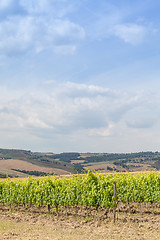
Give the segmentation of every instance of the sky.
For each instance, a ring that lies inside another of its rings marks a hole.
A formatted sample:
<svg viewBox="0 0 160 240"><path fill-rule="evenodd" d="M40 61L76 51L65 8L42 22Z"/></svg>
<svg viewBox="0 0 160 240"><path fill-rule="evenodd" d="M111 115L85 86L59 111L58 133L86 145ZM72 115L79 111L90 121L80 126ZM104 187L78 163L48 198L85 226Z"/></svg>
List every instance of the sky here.
<svg viewBox="0 0 160 240"><path fill-rule="evenodd" d="M160 151L160 23L160 1L156 0L132 1L126 0L23 0L0 0L0 148L13 148L56 153L63 152L119 152Z"/></svg>

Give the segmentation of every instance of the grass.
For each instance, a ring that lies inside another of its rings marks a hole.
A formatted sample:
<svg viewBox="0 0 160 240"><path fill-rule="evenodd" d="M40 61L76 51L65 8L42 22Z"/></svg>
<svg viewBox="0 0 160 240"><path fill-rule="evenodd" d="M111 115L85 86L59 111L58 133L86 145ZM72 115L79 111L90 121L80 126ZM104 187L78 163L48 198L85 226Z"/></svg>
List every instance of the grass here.
<svg viewBox="0 0 160 240"><path fill-rule="evenodd" d="M102 221L98 221L98 219L90 219L90 217L78 218L68 217L66 218L61 216L59 217L51 215L44 215L32 213L20 212L5 212L0 210L0 240L10 239L13 240L73 240L115 240L160 240L160 215L148 215L146 214L142 216L140 215L132 215L120 214L118 221L114 224L112 219L106 219Z"/></svg>

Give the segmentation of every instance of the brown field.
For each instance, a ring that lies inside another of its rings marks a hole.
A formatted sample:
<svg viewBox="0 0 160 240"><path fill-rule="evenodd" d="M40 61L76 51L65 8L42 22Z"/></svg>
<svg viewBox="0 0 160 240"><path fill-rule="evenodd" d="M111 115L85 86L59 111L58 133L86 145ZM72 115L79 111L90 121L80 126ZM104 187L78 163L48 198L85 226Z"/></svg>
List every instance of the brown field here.
<svg viewBox="0 0 160 240"><path fill-rule="evenodd" d="M86 161L84 160L71 160L71 164L76 163L74 164L79 163L84 163Z"/></svg>
<svg viewBox="0 0 160 240"><path fill-rule="evenodd" d="M0 240L69 240L160 240L160 215L153 214L149 213L141 213L131 214L123 212L118 215L118 219L114 224L113 219L113 213L111 213L106 216L99 215L98 213L93 216L86 217L84 209L79 217L72 213L67 216L60 213L58 217L53 210L50 215L42 209L41 212L35 211L33 208L31 211L22 209L9 211L9 208L0 206Z"/></svg>
<svg viewBox="0 0 160 240"><path fill-rule="evenodd" d="M87 170L94 171L99 171L103 173L105 172L111 172L110 170L108 171L107 168L108 167L113 168L111 169L115 169L119 171L127 171L126 169L121 166L117 166L113 164L107 164L109 163L105 164L105 163L103 164L94 164L90 166L87 166L83 167ZM156 169L152 168L150 168L152 167L148 164L130 163L127 163L126 165L130 167L130 170L129 171L139 172L142 171L152 171Z"/></svg>
<svg viewBox="0 0 160 240"><path fill-rule="evenodd" d="M111 171L107 171L107 167L109 167L113 169L114 168L115 168L115 165L113 164L97 164L95 165L83 167L87 170L94 171L98 171L99 170L101 172L109 172ZM120 167L116 167L116 169L120 170L121 171L125 170L123 168L119 166Z"/></svg>
<svg viewBox="0 0 160 240"><path fill-rule="evenodd" d="M61 169L53 168L42 167L25 161L21 160L12 159L8 159L6 160L0 160L0 172L4 173L7 172L8 174L8 170L15 169L31 171L39 171L47 173L51 173L54 172L56 174L61 175L65 174L69 174L70 173L66 171Z"/></svg>

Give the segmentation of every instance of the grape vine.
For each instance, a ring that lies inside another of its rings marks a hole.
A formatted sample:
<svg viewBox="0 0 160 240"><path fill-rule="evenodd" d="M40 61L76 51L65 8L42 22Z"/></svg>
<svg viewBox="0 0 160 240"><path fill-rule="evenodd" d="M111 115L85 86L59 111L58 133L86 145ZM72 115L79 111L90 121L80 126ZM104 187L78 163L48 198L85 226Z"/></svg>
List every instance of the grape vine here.
<svg viewBox="0 0 160 240"><path fill-rule="evenodd" d="M128 174L118 173L102 175L103 174L89 172L85 175L79 175L67 177L48 177L35 179L31 178L24 180L19 179L14 181L9 178L6 180L0 180L0 203L13 205L15 204L24 205L31 204L36 207L41 206L48 206L49 212L51 207L57 208L60 206L70 206L77 207L75 206L94 207L99 207L107 209L114 207L114 181L117 185L117 202L128 203L136 202L140 203L144 202L149 203L153 203L160 202L160 172L157 171L148 173Z"/></svg>

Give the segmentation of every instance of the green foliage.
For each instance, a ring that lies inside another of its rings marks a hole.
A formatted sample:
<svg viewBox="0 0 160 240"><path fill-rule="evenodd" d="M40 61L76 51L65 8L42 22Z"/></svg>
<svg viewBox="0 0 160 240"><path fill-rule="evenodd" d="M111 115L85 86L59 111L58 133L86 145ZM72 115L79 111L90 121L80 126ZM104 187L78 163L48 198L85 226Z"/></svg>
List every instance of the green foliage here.
<svg viewBox="0 0 160 240"><path fill-rule="evenodd" d="M0 173L0 178L6 178L11 177L12 179L12 176L7 174Z"/></svg>
<svg viewBox="0 0 160 240"><path fill-rule="evenodd" d="M59 159L61 161L70 163L72 159L73 160L77 159L80 155L79 153L75 152L66 152L68 153L64 153L56 154L48 155L48 158L57 159Z"/></svg>
<svg viewBox="0 0 160 240"><path fill-rule="evenodd" d="M23 173L33 176L43 176L56 175L53 173L47 173L40 171L30 171L26 170L14 169L10 169L12 170Z"/></svg>
<svg viewBox="0 0 160 240"><path fill-rule="evenodd" d="M160 159L156 159L158 160L154 162L156 163L153 164L153 168L154 167L158 170L160 170Z"/></svg>
<svg viewBox="0 0 160 240"><path fill-rule="evenodd" d="M160 156L159 152L140 152L136 153L129 153L123 154L125 153L118 154L120 153L102 154L93 155L83 158L84 161L85 159L85 163L96 162L114 161L116 162L114 162L116 165L120 165L120 163L124 163L122 164L129 162L131 159L140 158L138 159L143 158L146 160L151 159L151 160L156 158L156 160L158 156L159 158ZM118 160L122 160L122 162L118 162Z"/></svg>
<svg viewBox="0 0 160 240"><path fill-rule="evenodd" d="M141 173L133 175L134 174L115 174L117 173L103 175L98 173L93 174L92 172L89 172L85 175L80 175L58 178L60 177L48 177L44 178L32 179L31 177L26 180L20 180L20 179L12 181L11 179L0 181L0 203L19 204L27 204L31 203L37 206L41 205L58 207L59 206L76 206L80 205L88 207L88 206L97 207L110 208L114 206L113 187L115 181L117 184L117 201L125 203L136 202L147 202L151 203L156 202L160 202L160 172Z"/></svg>

